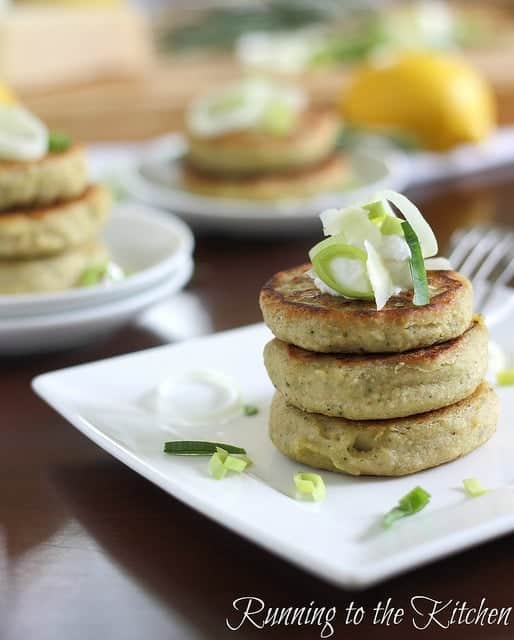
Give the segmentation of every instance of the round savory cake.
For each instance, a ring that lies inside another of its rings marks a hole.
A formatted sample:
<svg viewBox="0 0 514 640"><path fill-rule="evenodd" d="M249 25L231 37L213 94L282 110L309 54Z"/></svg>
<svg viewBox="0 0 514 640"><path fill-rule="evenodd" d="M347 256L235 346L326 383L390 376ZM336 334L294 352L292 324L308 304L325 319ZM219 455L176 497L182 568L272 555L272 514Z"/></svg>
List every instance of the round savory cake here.
<svg viewBox="0 0 514 640"><path fill-rule="evenodd" d="M79 145L73 145L67 150L49 153L40 160L19 162L2 160L0 164L0 210L7 210L21 207L45 205L58 201L65 200L79 196L86 188L88 181L88 169L85 149Z"/></svg>
<svg viewBox="0 0 514 640"><path fill-rule="evenodd" d="M27 260L2 260L0 264L0 294L4 295L63 291L77 286L81 276L88 268L107 264L109 260L109 253L105 246L98 242L91 242L55 255Z"/></svg>
<svg viewBox="0 0 514 640"><path fill-rule="evenodd" d="M470 282L462 275L453 271L428 271L428 280L431 298L429 304L422 306L413 305L413 291L402 292L390 298L383 310L377 311L375 301L352 300L323 293L317 288L309 274L312 265L307 264L275 274L264 286L260 295L260 304L264 320L275 336L281 340L310 351L326 353L381 353L402 352L441 343L459 336L470 327L472 320L472 288Z"/></svg>
<svg viewBox="0 0 514 640"><path fill-rule="evenodd" d="M440 344L398 354L323 354L311 352L275 339L267 344L264 351L264 362L271 381L289 403L302 410L355 420L368 420L401 417L434 410L464 399L476 389L486 374L488 359L488 332L482 318L476 317L470 328L460 336Z"/></svg>
<svg viewBox="0 0 514 640"><path fill-rule="evenodd" d="M109 216L111 205L111 195L107 189L99 185L90 186L78 197L52 205L4 212L0 212L0 259L32 258L54 254L83 244L95 238Z"/></svg>
<svg viewBox="0 0 514 640"><path fill-rule="evenodd" d="M240 176L279 171L316 165L333 152L336 145L340 127L339 119L335 112L312 107L300 114L298 124L290 133L282 135L269 133L255 129L229 132L210 137L197 136L191 130L187 131L188 143L188 163L204 173L221 175Z"/></svg>
<svg viewBox="0 0 514 640"><path fill-rule="evenodd" d="M289 458L313 467L355 475L400 476L416 472L448 462L468 453L486 442L495 432L499 409L498 399L491 386L483 381L471 395L461 401L446 407L414 416L383 420L354 421L301 411L287 402L280 392L276 392L272 403L270 417L270 437L277 448Z"/></svg>
<svg viewBox="0 0 514 640"><path fill-rule="evenodd" d="M349 177L349 169L345 158L339 153L335 153L316 165L290 171L280 171L243 177L215 176L201 172L190 166L184 166L182 172L182 185L189 191L203 195L244 200L275 200L287 198L303 198L322 192L339 190L343 188Z"/></svg>

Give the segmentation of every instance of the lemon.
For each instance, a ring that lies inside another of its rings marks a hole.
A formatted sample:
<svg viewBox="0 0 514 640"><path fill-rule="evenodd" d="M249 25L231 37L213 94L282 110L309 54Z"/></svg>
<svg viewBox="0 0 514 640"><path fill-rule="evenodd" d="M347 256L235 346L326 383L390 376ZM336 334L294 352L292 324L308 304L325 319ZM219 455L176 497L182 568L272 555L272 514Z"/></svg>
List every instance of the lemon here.
<svg viewBox="0 0 514 640"><path fill-rule="evenodd" d="M0 83L0 105L8 105L16 103L16 99L14 93L5 85Z"/></svg>
<svg viewBox="0 0 514 640"><path fill-rule="evenodd" d="M456 56L434 53L405 53L385 64L369 64L358 69L342 97L342 110L347 121L355 125L367 128L405 131L416 138L422 146L434 150L446 150L460 143L477 142L485 138L495 126L495 101L489 85L470 65Z"/></svg>

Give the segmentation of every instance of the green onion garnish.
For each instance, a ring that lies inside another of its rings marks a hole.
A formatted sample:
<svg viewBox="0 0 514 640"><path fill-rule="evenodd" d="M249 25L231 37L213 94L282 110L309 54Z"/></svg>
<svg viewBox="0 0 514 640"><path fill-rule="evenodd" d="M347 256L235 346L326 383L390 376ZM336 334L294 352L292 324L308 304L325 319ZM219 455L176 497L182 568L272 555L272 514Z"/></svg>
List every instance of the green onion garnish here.
<svg viewBox="0 0 514 640"><path fill-rule="evenodd" d="M247 466L251 465L251 460L246 456L237 457L230 455L228 451L221 447L217 447L209 462L208 468L210 475L214 478L219 480L224 478L228 471L239 473L243 472Z"/></svg>
<svg viewBox="0 0 514 640"><path fill-rule="evenodd" d="M477 497L483 495L489 491L480 483L480 481L474 478L463 479L463 486L465 491L468 496L473 497Z"/></svg>
<svg viewBox="0 0 514 640"><path fill-rule="evenodd" d="M231 454L246 454L246 450L242 448L233 445L215 442L199 441L169 441L164 443L164 452L168 454L178 455L207 456L216 453L218 448L220 448Z"/></svg>
<svg viewBox="0 0 514 640"><path fill-rule="evenodd" d="M257 406L249 404L245 404L243 408L243 412L245 416L253 416L258 414L259 410Z"/></svg>
<svg viewBox="0 0 514 640"><path fill-rule="evenodd" d="M390 209L387 204L384 200L380 200L363 205L362 204L362 208L368 211L368 219L380 225L382 223L386 220L387 217L391 217Z"/></svg>
<svg viewBox="0 0 514 640"><path fill-rule="evenodd" d="M385 528L391 527L394 522L399 519L416 513L426 507L430 500L431 495L421 487L417 486L407 494L399 500L398 505L386 514L383 518L382 523Z"/></svg>
<svg viewBox="0 0 514 640"><path fill-rule="evenodd" d="M414 289L414 294L413 301L414 305L419 306L427 305L430 299L427 276L423 257L418 237L409 222L403 220L401 224L403 229L405 239L410 249L411 257L409 261Z"/></svg>
<svg viewBox="0 0 514 640"><path fill-rule="evenodd" d="M72 146L72 141L70 137L66 134L54 131L50 131L48 139L48 152L58 152L66 150Z"/></svg>
<svg viewBox="0 0 514 640"><path fill-rule="evenodd" d="M301 472L294 475L294 482L299 493L304 497L310 498L314 501L320 501L324 499L326 495L326 488L323 479L319 474Z"/></svg>
<svg viewBox="0 0 514 640"><path fill-rule="evenodd" d="M92 265L86 268L82 273L79 278L77 282L77 286L81 287L86 286L91 286L99 283L104 280L107 274L108 268L108 264L98 264L96 265Z"/></svg>
<svg viewBox="0 0 514 640"><path fill-rule="evenodd" d="M496 377L498 384L502 386L507 386L514 385L514 368L511 368L498 371Z"/></svg>

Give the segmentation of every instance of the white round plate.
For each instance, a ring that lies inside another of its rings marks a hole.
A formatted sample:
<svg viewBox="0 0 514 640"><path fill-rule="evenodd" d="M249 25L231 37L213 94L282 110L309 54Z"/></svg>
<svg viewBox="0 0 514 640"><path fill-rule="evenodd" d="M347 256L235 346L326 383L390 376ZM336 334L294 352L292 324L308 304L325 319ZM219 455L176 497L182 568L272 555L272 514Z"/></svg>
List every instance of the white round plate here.
<svg viewBox="0 0 514 640"><path fill-rule="evenodd" d="M185 223L176 217L142 204L115 204L108 224L103 234L103 239L116 263L129 275L120 281L53 293L6 295L0 295L0 318L25 317L29 315L52 314L103 304L131 296L139 292L144 291L168 277L191 258L194 245L193 235Z"/></svg>
<svg viewBox="0 0 514 640"><path fill-rule="evenodd" d="M124 325L148 307L177 293L189 280L193 271L193 261L189 259L164 281L131 296L104 304L99 304L89 308L59 313L8 319L0 319L0 355L15 355L53 351L82 345L105 336Z"/></svg>
<svg viewBox="0 0 514 640"><path fill-rule="evenodd" d="M323 194L305 199L291 199L269 202L207 197L194 194L180 187L180 162L186 148L184 139L176 134L167 138L146 153L139 165L120 176L121 184L129 194L137 199L175 212L197 230L212 230L230 234L271 234L282 233L295 234L308 232L319 228L318 214L324 209L336 206L344 206L361 200L381 189L402 189L407 181L407 163L404 154L391 150L383 150L379 153L364 149L348 155L353 173L352 187L336 192Z"/></svg>

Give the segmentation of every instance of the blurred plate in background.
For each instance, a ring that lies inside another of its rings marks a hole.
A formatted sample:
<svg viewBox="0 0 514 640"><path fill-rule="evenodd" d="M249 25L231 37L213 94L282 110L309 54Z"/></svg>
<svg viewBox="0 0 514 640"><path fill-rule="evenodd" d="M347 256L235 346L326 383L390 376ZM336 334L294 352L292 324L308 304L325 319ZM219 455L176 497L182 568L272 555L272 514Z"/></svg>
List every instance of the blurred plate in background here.
<svg viewBox="0 0 514 640"><path fill-rule="evenodd" d="M116 204L102 238L109 250L113 262L120 267L127 276L119 281L51 293L0 295L0 319L67 312L81 308L90 308L94 306L128 298L161 283L173 276L191 259L194 243L193 236L189 228L180 219L141 204Z"/></svg>
<svg viewBox="0 0 514 640"><path fill-rule="evenodd" d="M291 199L275 201L254 201L219 198L197 195L181 188L179 177L180 160L185 150L185 143L180 135L165 137L161 143L151 147L143 156L143 160L131 170L120 173L120 183L130 196L149 204L170 210L179 215L195 229L201 231L216 231L224 234L245 235L271 235L279 233L295 234L308 233L319 229L319 211L336 206L340 207L360 201L379 190L387 188L401 190L407 182L407 160L403 153L393 150L376 155L366 150L352 152L349 156L352 174L352 186L338 192L321 194L307 199Z"/></svg>

